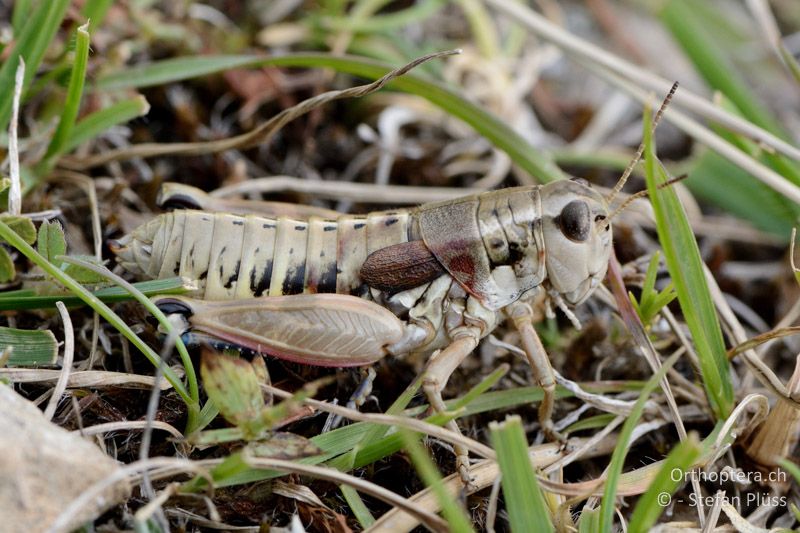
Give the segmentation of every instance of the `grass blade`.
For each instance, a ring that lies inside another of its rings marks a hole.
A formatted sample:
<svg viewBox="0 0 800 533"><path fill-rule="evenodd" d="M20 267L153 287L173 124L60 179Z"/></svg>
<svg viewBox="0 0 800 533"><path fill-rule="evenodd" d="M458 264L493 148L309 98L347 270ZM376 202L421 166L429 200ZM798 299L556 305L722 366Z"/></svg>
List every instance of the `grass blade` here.
<svg viewBox="0 0 800 533"><path fill-rule="evenodd" d="M438 500L444 517L450 526L450 531L458 533L474 531L464 509L457 504L457 499L451 497L444 488L441 476L435 465L414 434L406 429L399 429L405 448L420 476L427 487L431 488Z"/></svg>
<svg viewBox="0 0 800 533"><path fill-rule="evenodd" d="M417 379L406 388L406 389L392 404L387 410L385 414L392 415L401 415L418 391L422 383L422 379ZM356 450L363 446L384 437L391 427L383 425L374 425L374 427L366 433L360 444L353 449Z"/></svg>
<svg viewBox="0 0 800 533"><path fill-rule="evenodd" d="M686 185L698 199L717 206L743 219L748 220L756 227L785 240L796 218L795 212L797 205L791 200L762 183L756 180L739 166L712 151L704 151L697 158L689 171L692 179L686 180ZM758 205L760 209L753 209L753 205Z"/></svg>
<svg viewBox="0 0 800 533"><path fill-rule="evenodd" d="M796 464L792 462L787 459L781 459L779 462L782 468L789 472L794 478L797 483L800 483L800 467Z"/></svg>
<svg viewBox="0 0 800 533"><path fill-rule="evenodd" d="M75 125L79 110L83 92L88 61L90 40L87 23L77 28L76 33L74 60L66 97L58 124L45 155L45 166L49 166L48 162L62 153Z"/></svg>
<svg viewBox="0 0 800 533"><path fill-rule="evenodd" d="M26 70L23 88L28 86L36 73L47 48L53 40L56 32L60 26L69 4L69 0L51 0L40 2L28 19L26 20L13 49L0 68L0 93L4 95L13 95L14 75L19 62L18 57L23 57L26 64ZM5 97L0 100L0 131L6 131L11 113L11 98Z"/></svg>
<svg viewBox="0 0 800 533"><path fill-rule="evenodd" d="M61 294L39 295L35 290L23 289L24 290L9 291L0 293L0 311L5 311L39 309L54 309L56 301L61 301L68 307L84 306L86 301L76 296ZM134 283L135 287L147 297L164 294L171 294L178 295L188 293L193 287L186 284L184 279L178 277ZM122 288L116 287L106 287L89 293L103 303L115 303L133 300L132 296Z"/></svg>
<svg viewBox="0 0 800 533"><path fill-rule="evenodd" d="M347 31L369 33L385 32L423 21L444 8L447 4L446 0L431 0L422 3L414 4L407 8L384 14L376 14L364 19L355 19L349 16L334 16L321 19L321 24L327 29L338 31Z"/></svg>
<svg viewBox="0 0 800 533"><path fill-rule="evenodd" d="M695 433L690 433L688 439L680 443L671 450L655 478L646 491L639 499L629 522L628 533L644 533L650 530L671 500L671 496L686 480L686 472L692 468L695 462L700 456L703 448Z"/></svg>
<svg viewBox="0 0 800 533"><path fill-rule="evenodd" d="M55 364L57 357L57 341L53 333L48 330L27 330L5 327L0 327L0 354L8 347L13 347L10 357L7 362L7 366L34 366Z"/></svg>
<svg viewBox="0 0 800 533"><path fill-rule="evenodd" d="M222 72L231 69L263 65L267 58L251 55L226 55L224 56L197 56L173 58L143 64L127 68L100 78L94 86L94 90L112 91L137 88L142 88L161 85Z"/></svg>
<svg viewBox="0 0 800 533"><path fill-rule="evenodd" d="M269 65L293 67L330 68L346 73L371 79L376 79L392 70L388 65L370 60L351 56L336 56L320 53L316 54L289 54L277 57L241 56L216 56L190 57L160 61L137 67L126 69L100 79L95 88L99 90L113 90L151 86L219 72L232 68L265 66ZM479 107L443 85L415 74L411 73L390 82L387 87L424 97L451 115L461 119L499 148L507 152L514 162L540 181L547 182L567 177L547 155L528 143L524 138L491 113Z"/></svg>
<svg viewBox="0 0 800 533"><path fill-rule="evenodd" d="M361 526L365 530L375 523L375 519L369 510L361 497L355 489L348 485L341 484L339 487L348 505Z"/></svg>
<svg viewBox="0 0 800 533"><path fill-rule="evenodd" d="M595 533L600 530L600 508L586 509L585 506L580 515L578 529L578 533Z"/></svg>
<svg viewBox="0 0 800 533"><path fill-rule="evenodd" d="M13 30L15 35L19 35L21 32L24 24L30 15L32 0L16 0L13 5L13 10L11 22Z"/></svg>
<svg viewBox="0 0 800 533"><path fill-rule="evenodd" d="M679 357L681 353L677 353L664 362L663 366L647 382L622 428L608 468L602 501L600 507L600 532L609 533L613 532L613 521L617 488L632 434L643 412L645 404L653 391Z"/></svg>
<svg viewBox="0 0 800 533"><path fill-rule="evenodd" d="M644 120L645 158L645 171L648 191L653 207L659 239L663 249L667 266L675 285L679 303L695 344L700 362L703 383L712 409L717 419L726 418L731 411L733 400L733 390L729 375L729 368L717 314L707 284L698 246L692 232L685 212L672 188L657 189L658 185L667 181L664 171L656 159L654 143L652 138L650 114L646 111Z"/></svg>
<svg viewBox="0 0 800 533"><path fill-rule="evenodd" d="M106 130L116 125L126 123L136 118L146 115L149 111L150 107L146 99L142 95L118 102L108 107L90 114L78 122L73 129L71 135L63 147L63 153L67 153L83 143L95 138Z"/></svg>
<svg viewBox="0 0 800 533"><path fill-rule="evenodd" d="M554 530L544 495L538 483L529 458L528 447L520 416L510 416L502 423L492 422L489 426L492 445L497 453L497 459L502 477L501 481L505 503L512 531L517 532L530 531L545 532Z"/></svg>

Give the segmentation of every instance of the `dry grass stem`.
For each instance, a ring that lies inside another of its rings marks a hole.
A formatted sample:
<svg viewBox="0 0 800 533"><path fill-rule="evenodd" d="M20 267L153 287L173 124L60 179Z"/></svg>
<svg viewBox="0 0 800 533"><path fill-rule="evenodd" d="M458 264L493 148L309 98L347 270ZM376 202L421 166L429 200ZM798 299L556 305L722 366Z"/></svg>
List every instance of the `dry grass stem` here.
<svg viewBox="0 0 800 533"><path fill-rule="evenodd" d="M446 532L448 529L446 524L441 518L406 499L399 496L377 485L334 469L320 467L312 465L306 465L280 459L260 458L249 456L246 449L243 454L246 463L253 468L273 469L280 471L311 476L340 484L345 484L385 502L412 515L421 523L432 530Z"/></svg>
<svg viewBox="0 0 800 533"><path fill-rule="evenodd" d="M76 431L85 436L96 435L101 435L111 433L144 430L148 428L148 421L140 420L135 421L131 421L111 422L85 427ZM151 421L151 428L168 432L176 439L183 440L183 434L173 426L165 422L159 421Z"/></svg>
<svg viewBox="0 0 800 533"><path fill-rule="evenodd" d="M722 293L716 281L706 265L703 265L708 286L713 300L721 320L729 330L732 338L739 346L747 341L747 337L743 327L736 317ZM754 349L747 349L742 353L743 359L756 378L766 387L770 389L776 396L788 399L797 403L800 400L791 398L785 386L772 369L763 362Z"/></svg>
<svg viewBox="0 0 800 533"><path fill-rule="evenodd" d="M69 373L66 388L113 388L150 389L156 382L154 377L136 374L90 370ZM0 378L4 378L14 383L56 383L63 372L58 370L19 368L0 368ZM162 379L157 382L163 391L172 387L166 379ZM179 367L175 367L176 373L180 374Z"/></svg>
<svg viewBox="0 0 800 533"><path fill-rule="evenodd" d="M141 526L147 526L147 521L158 515L158 513L163 513L162 507L167 501L171 497L177 493L180 487L180 483L170 483L164 490L160 491L158 495L137 511L134 516L134 521ZM168 526L165 521L163 523Z"/></svg>
<svg viewBox="0 0 800 533"><path fill-rule="evenodd" d="M523 24L540 37L556 45L568 54L579 60L586 66L590 64L597 65L597 70L615 74L614 78L618 80L629 80L645 90L665 94L673 83L652 72L648 71L604 50L593 44L570 33L554 24L524 5L508 0L486 0L486 2L506 14L512 19ZM800 149L788 143L746 120L732 114L687 90L683 90L675 97L675 103L699 114L774 150L796 160L800 160ZM673 110L666 118L674 121L675 114ZM627 83L623 88L630 93L631 83Z"/></svg>
<svg viewBox="0 0 800 533"><path fill-rule="evenodd" d="M85 158L64 160L65 166L74 170L82 170L116 161L138 158L149 158L158 156L179 155L185 156L218 153L230 150L238 150L269 142L272 136L289 122L325 104L338 99L363 97L382 88L393 79L403 75L421 64L433 59L460 53L460 49L427 54L389 73L371 83L342 90L334 90L309 98L296 105L282 111L260 126L249 132L220 140L191 143L145 143L115 150Z"/></svg>
<svg viewBox="0 0 800 533"><path fill-rule="evenodd" d="M45 419L52 420L59 402L67 387L70 373L72 369L75 348L73 327L69 313L63 303L60 300L56 305L64 327L64 334L65 338L64 347L64 352L62 362L62 370L54 388L50 399L44 413Z"/></svg>
<svg viewBox="0 0 800 533"><path fill-rule="evenodd" d="M228 197L234 195L253 193L271 193L290 192L306 194L317 197L377 204L420 204L426 202L448 200L467 195L482 192L486 189L472 188L384 185L338 181L312 181L290 176L274 176L251 179L235 185L220 188L209 194L213 197Z"/></svg>
<svg viewBox="0 0 800 533"><path fill-rule="evenodd" d="M21 55L18 58L19 63L16 70L12 106L12 115L9 128L8 150L9 166L9 172L11 184L8 196L8 212L12 215L19 215L21 212L21 200L22 202L19 156L18 132L19 109L21 96L23 89L25 74L25 62Z"/></svg>

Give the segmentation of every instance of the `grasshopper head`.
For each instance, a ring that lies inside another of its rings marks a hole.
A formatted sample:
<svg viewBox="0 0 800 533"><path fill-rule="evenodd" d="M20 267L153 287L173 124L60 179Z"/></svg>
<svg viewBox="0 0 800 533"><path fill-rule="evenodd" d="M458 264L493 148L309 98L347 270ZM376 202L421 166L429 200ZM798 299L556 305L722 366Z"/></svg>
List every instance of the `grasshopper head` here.
<svg viewBox="0 0 800 533"><path fill-rule="evenodd" d="M545 185L541 191L546 263L549 283L569 304L576 305L585 300L602 281L605 276L611 251L612 241L611 227L608 219L609 211L603 196L586 184L576 181L559 181Z"/></svg>

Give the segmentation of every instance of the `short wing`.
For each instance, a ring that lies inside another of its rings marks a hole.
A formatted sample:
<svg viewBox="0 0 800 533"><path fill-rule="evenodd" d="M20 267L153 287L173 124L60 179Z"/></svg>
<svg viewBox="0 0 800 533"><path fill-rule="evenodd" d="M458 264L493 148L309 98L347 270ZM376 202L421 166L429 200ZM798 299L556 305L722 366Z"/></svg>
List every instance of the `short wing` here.
<svg viewBox="0 0 800 533"><path fill-rule="evenodd" d="M364 283L371 287L385 292L394 293L401 292L427 283L447 272L422 240L417 240L398 244L379 249L368 256L361 269L359 276Z"/></svg>
<svg viewBox="0 0 800 533"><path fill-rule="evenodd" d="M402 340L404 324L388 310L371 302L350 295L320 294L301 294L301 295L267 297L228 301L206 301L174 297L158 299L158 306L165 310L177 310L190 315L189 321L194 329L235 345L295 362L318 366L344 367L368 365L387 355L386 346Z"/></svg>

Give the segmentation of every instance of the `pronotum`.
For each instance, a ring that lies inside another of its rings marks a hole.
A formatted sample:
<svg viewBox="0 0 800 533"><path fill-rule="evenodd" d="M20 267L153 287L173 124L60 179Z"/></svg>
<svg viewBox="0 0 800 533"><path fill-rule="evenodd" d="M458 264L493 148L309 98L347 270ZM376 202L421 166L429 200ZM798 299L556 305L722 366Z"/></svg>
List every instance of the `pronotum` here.
<svg viewBox="0 0 800 533"><path fill-rule="evenodd" d="M164 310L183 314L193 331L258 352L301 363L336 367L368 365L386 356L422 352L431 353L423 377L423 389L435 410L446 410L441 393L453 371L498 324L507 319L519 330L522 347L544 396L538 412L541 426L548 438L561 439L552 424L555 381L550 361L533 327L535 310L553 303L571 316L569 308L586 300L605 276L612 247L611 218L609 204L624 183L635 160L607 199L582 180L565 180L537 186L511 188L421 206L414 209L335 217L277 217L204 211L204 194L175 186L162 199L166 205L189 207L158 216L111 245L120 265L135 275L154 279L178 275L198 281L198 290L188 298L166 298L158 303ZM458 469L465 482L469 481L467 450L456 447ZM245 213L248 208L231 204L230 209ZM459 431L454 420L449 428Z"/></svg>

